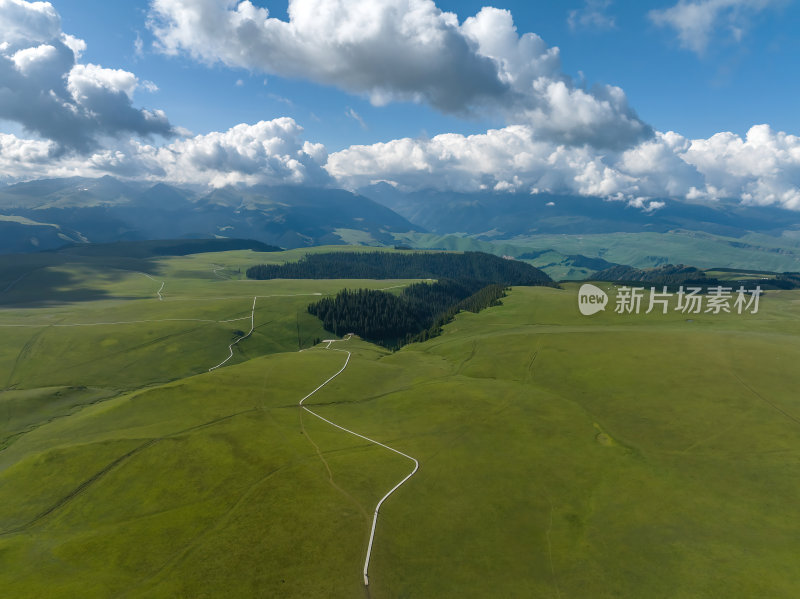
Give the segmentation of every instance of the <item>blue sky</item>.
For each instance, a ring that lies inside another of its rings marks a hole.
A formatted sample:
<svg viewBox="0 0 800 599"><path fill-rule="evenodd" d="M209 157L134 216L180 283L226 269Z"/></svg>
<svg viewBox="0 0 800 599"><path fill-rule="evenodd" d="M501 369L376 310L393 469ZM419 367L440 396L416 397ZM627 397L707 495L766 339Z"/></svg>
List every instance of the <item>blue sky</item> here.
<svg viewBox="0 0 800 599"><path fill-rule="evenodd" d="M292 20L287 2L224 0L53 1L0 0L0 179L11 181L43 176L103 175L214 185L257 182L332 185L355 189L383 180L406 190L432 187L462 191L561 192L625 200L646 210L658 209L660 197L709 202L729 198L746 203L800 209L800 124L797 108L800 40L793 28L800 20L800 3L788 0L669 0L654 2L587 0L556 2L421 0L292 0Z"/></svg>
<svg viewBox="0 0 800 599"><path fill-rule="evenodd" d="M462 21L487 5L510 10L519 32L533 32L560 49L564 72L577 79L582 72L588 83L608 83L622 87L641 118L661 131L674 130L688 137L707 137L722 130L743 134L754 124L768 123L777 130L800 132L800 111L796 110L800 86L797 70L800 60L800 41L795 24L800 22L800 4L784 2L749 18L741 41L736 41L723 25L713 35L707 51L701 55L681 47L674 30L657 26L647 17L650 10L669 7L675 2L611 2L602 12L615 22L613 27L568 24L570 12L587 8L583 2L438 1L439 8L456 13ZM87 41L86 61L126 69L159 85L159 92L140 98L143 104L164 109L175 123L198 133L224 129L236 124L290 115L304 127L309 137L335 151L355 143L370 143L402 137L448 132L475 133L500 124L499 120L452 118L411 102L377 108L364 98L321 85L216 65L210 67L182 57L168 57L152 50L153 37L146 25L148 1L110 2L99 0L54 2L63 20L63 30ZM272 17L286 19L287 2L255 2L269 10ZM345 114L351 107L365 120L368 130ZM137 56L134 45L137 35L144 41L144 55Z"/></svg>

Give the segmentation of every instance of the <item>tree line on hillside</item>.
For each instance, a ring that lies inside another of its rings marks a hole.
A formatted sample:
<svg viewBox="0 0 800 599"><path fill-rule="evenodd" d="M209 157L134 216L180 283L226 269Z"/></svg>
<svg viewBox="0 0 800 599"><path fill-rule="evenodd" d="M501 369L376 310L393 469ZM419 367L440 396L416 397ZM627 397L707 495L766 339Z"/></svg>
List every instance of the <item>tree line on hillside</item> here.
<svg viewBox="0 0 800 599"><path fill-rule="evenodd" d="M706 276L704 272L695 267L690 266L669 264L650 269L639 269L624 265L617 265L598 272L590 276L592 280L615 282L642 282L671 287L695 285L705 285L714 284L714 280Z"/></svg>
<svg viewBox="0 0 800 599"><path fill-rule="evenodd" d="M483 286L479 283L444 280L434 283L418 283L408 286L399 295L383 291L363 289L341 291L333 298L324 298L308 307L308 311L322 320L324 328L338 336L353 333L365 339L393 349L414 341L424 341L441 333L442 326L451 320L461 310L476 312L484 308L500 304L500 298L505 295L506 286L495 284Z"/></svg>
<svg viewBox="0 0 800 599"><path fill-rule="evenodd" d="M757 285L764 289L791 289L800 288L800 273L791 273L757 272L752 274L764 274L763 278L754 279L750 276L740 279L720 279L709 276L702 270L691 266L667 264L659 267L648 269L640 269L623 265L615 266L592 274L587 279L612 282L632 285L646 283L656 287L663 286L673 289L680 287L698 287L705 288L721 286L737 288L741 286L748 288L753 288ZM713 270L737 274L745 272L739 270L721 268Z"/></svg>
<svg viewBox="0 0 800 599"><path fill-rule="evenodd" d="M487 284L522 285L554 285L552 279L540 270L521 261L510 260L482 252L448 253L416 252L332 252L307 255L299 261L277 265L258 265L247 269L247 277L253 279L417 279L450 279L456 281L475 281Z"/></svg>
<svg viewBox="0 0 800 599"><path fill-rule="evenodd" d="M300 261L281 265L261 265L249 268L246 275L253 279L293 278L336 279L427 279L435 281L410 285L397 294L368 289L346 290L331 298L325 298L309 306L308 311L322 320L325 329L339 336L354 333L363 338L394 349L412 341L423 340L440 333L442 326L461 310L478 311L482 308L498 304L507 287L513 285L556 285L545 273L523 262L505 259L481 252L450 253L428 252L374 252L336 252L305 255Z"/></svg>
<svg viewBox="0 0 800 599"><path fill-rule="evenodd" d="M788 272L778 274L772 282L774 286L778 287L780 289L795 289L800 288L800 273Z"/></svg>

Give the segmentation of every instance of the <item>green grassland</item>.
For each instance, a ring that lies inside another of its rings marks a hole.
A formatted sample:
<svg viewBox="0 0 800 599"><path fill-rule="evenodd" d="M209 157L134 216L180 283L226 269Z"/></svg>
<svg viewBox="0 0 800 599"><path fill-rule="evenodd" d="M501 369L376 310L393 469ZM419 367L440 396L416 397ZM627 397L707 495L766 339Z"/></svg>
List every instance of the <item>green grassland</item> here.
<svg viewBox="0 0 800 599"><path fill-rule="evenodd" d="M458 316L439 337L392 353L354 338L331 347L353 352L348 368L305 403L320 415L419 459L421 469L383 505L373 548L369 598L477 597L647 598L796 597L800 591L800 512L796 502L800 469L800 373L800 291L771 291L762 298L759 314L616 314L610 309L587 318L577 311L577 285L560 288L514 288L500 306ZM156 259L117 273L108 265L65 262L36 270L0 296L0 382L0 595L12 597L366 597L361 574L374 504L411 469L402 457L336 429L297 408L298 401L343 366L346 354L310 344L315 337L329 337L303 310L313 295L355 286L390 287L403 281L245 281L240 276L249 264L299 258L301 251L271 254L244 251ZM236 345L234 359L221 369L206 371L228 355L227 345L248 329L253 296L257 296L254 335Z"/></svg>
<svg viewBox="0 0 800 599"><path fill-rule="evenodd" d="M702 268L719 267L776 271L800 271L800 243L796 235L789 231L779 237L753 233L736 238L688 230L676 230L663 233L559 234L535 235L503 240L484 240L467 236L420 234L397 235L398 239L421 248L440 248L463 251L472 250L516 256L530 252L543 252L535 259L525 261L543 270L555 280L570 279L574 280L588 277L593 271L572 265L567 256L578 254L638 268L648 268L665 264L687 264Z"/></svg>
<svg viewBox="0 0 800 599"><path fill-rule="evenodd" d="M298 251L275 254L239 251L150 260L66 257L57 254L14 257L0 275L17 282L0 295L0 390L1 447L36 423L70 413L82 406L127 391L205 372L229 356L228 345L249 331L253 297L258 296L256 325L246 344L238 345L232 364L269 353L292 351L312 346L314 339L327 336L318 320L307 313L306 306L321 295L337 293L342 287L396 288L408 281L247 281L239 270L268 258L280 262L301 257Z"/></svg>
<svg viewBox="0 0 800 599"><path fill-rule="evenodd" d="M779 271L794 271L800 269L800 246L797 239L784 236L779 238L758 234L748 234L739 238L734 238L694 231L675 230L667 233L623 233L580 235L546 235L517 239L513 243L521 246L555 250L567 254L581 254L592 257L600 257L612 262L645 268L667 263L692 265L701 268L723 267Z"/></svg>

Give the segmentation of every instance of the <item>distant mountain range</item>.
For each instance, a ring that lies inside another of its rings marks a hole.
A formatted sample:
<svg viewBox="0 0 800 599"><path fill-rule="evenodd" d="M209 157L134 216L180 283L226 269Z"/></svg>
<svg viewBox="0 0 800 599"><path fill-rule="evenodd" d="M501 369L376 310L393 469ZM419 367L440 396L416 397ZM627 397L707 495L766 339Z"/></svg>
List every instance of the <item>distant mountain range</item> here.
<svg viewBox="0 0 800 599"><path fill-rule="evenodd" d="M394 234L422 230L391 210L365 197L342 190L288 187L221 188L204 194L164 184L148 185L128 183L107 176L99 179L74 178L33 181L0 188L0 252L24 252L55 248L71 243L100 243L154 239L227 237L252 239L287 248L325 244L364 243L376 245L394 243Z"/></svg>
<svg viewBox="0 0 800 599"><path fill-rule="evenodd" d="M625 201L605 200L601 198L548 194L480 192L470 193L427 191L404 193L385 182L358 190L364 195L390 208L429 233L410 235L400 240L415 247L486 251L522 259L543 270L556 279L580 279L617 264L646 268L672 263L690 264L704 268L723 267L786 271L800 271L800 213L779 208L749 206L730 200L701 204L663 198L632 205Z"/></svg>
<svg viewBox="0 0 800 599"><path fill-rule="evenodd" d="M662 199L650 211L622 202L590 197L500 192L457 193L433 191L403 192L384 182L352 192L337 189L282 186L227 187L209 191L158 184L124 182L108 176L97 179L76 178L41 180L0 187L0 253L47 250L70 244L166 239L249 239L289 249L323 244L404 245L421 248L479 250L518 258L547 271L553 278L580 278L618 264L646 268L672 262L707 267L734 267L800 271L800 213L777 208L744 206L733 201L701 204Z"/></svg>
<svg viewBox="0 0 800 599"><path fill-rule="evenodd" d="M548 234L586 235L591 234L650 232L662 233L678 229L700 231L711 234L738 237L753 232L779 235L788 230L800 231L800 213L772 207L753 207L731 202L721 202L714 204L697 204L668 199L657 200L664 206L649 212L622 201L604 200L594 197L557 195L553 194L506 193L488 192L462 193L431 191L405 193L386 183L381 183L358 190L362 194L391 209L418 226L438 234L463 233L482 240L510 239L515 237Z"/></svg>

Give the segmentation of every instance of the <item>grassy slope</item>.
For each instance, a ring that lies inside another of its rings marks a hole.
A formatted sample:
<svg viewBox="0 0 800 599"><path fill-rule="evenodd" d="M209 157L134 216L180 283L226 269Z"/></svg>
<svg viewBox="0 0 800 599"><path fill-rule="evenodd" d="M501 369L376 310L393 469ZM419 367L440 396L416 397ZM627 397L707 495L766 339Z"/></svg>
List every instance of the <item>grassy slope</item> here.
<svg viewBox="0 0 800 599"><path fill-rule="evenodd" d="M800 292L771 292L756 316L619 316L606 312L587 319L576 312L574 287L565 290L516 288L500 307L460 315L439 338L391 354L355 339L338 346L355 352L350 368L310 401L322 415L419 458L422 469L384 505L371 568L371 597L795 597L800 587L796 566L800 521L796 506L800 416L795 365L800 357ZM237 323L210 325L183 336L199 340L167 355L169 341L150 343L131 379L151 386L171 371L196 375L138 391L114 386L126 366L109 351L96 352L97 363L51 372L30 362L57 358L81 339L68 329L49 329L36 340L4 336L1 376L17 382L18 390L0 395L0 409L14 400L18 418L37 419L26 409L33 398L45 413L55 389L23 390L23 386L84 385L88 407L77 409L66 398L53 403L72 414L33 426L0 453L0 589L15 597L275 597L362 597L360 572L373 504L410 469L406 460L333 429L294 407L299 399L342 366L344 354L319 349L254 357L263 351L296 350L295 318L279 319L307 300L272 298L258 308L255 322L275 328L241 344L237 365L202 374L225 351ZM167 279L165 302L153 298L152 282L139 275L143 298L0 312L0 320L109 317L121 309L146 316L177 312L221 319L247 313L255 288L294 294L343 286L337 281L250 282L220 279L207 263L235 268L248 252L164 260L156 277ZM53 335L52 352L23 354L12 377L9 356L22 347L49 348L45 335ZM198 300L237 294L244 285L240 300ZM144 340L160 332L137 328Z"/></svg>
<svg viewBox="0 0 800 599"><path fill-rule="evenodd" d="M482 241L470 237L440 236L425 234L398 235L398 239L410 242L419 247L433 247L460 250L478 250L498 254L520 255L527 252L546 251L541 256L528 262L546 272L555 279L581 279L592 273L588 269L571 266L565 256L575 254L602 258L611 262L646 268L668 263L684 263L703 268L722 267L778 271L800 271L800 244L795 236L785 235L779 238L760 234L748 234L739 239L692 231L676 231L665 233L626 233L571 235L539 235L508 240Z"/></svg>
<svg viewBox="0 0 800 599"><path fill-rule="evenodd" d="M335 293L344 286L393 287L403 281L242 281L240 271L267 258L279 262L301 256L299 251L270 254L241 251L163 259L154 263L110 260L105 263L55 255L34 255L35 263L15 260L0 266L0 276L19 281L0 297L0 390L0 449L13 440L19 433L47 420L74 412L79 407L123 392L204 372L228 356L227 345L249 330L253 297L258 295L256 328L246 344L239 344L232 364L265 353L297 350L326 335L318 320L306 312L307 305L319 294ZM156 296L163 283L162 302ZM132 269L146 267L149 275Z"/></svg>
<svg viewBox="0 0 800 599"><path fill-rule="evenodd" d="M765 298L762 315L751 317L699 317L688 323L683 317L617 317L612 314L589 319L574 315L574 293L544 289L516 289L505 305L477 315L463 314L444 337L407 349L381 361L409 373L434 364L451 375L384 398L372 410L394 414L385 424L392 438L407 438L401 448L421 460L422 472L393 505L378 543L375 566L388 572L375 580L374 596L474 596L653 597L794 596L800 585L793 563L800 523L792 498L797 491L800 409L794 393L798 380L791 365L800 357L798 294L784 292ZM337 406L336 415L366 428L376 416L359 406Z"/></svg>
<svg viewBox="0 0 800 599"><path fill-rule="evenodd" d="M740 238L731 238L690 231L674 231L667 233L622 233L590 235L545 235L532 238L521 239L515 242L525 247L531 246L555 250L568 254L578 253L593 257L601 257L612 262L640 267L649 267L665 263L684 263L703 268L722 267L784 271L795 271L800 269L800 248L796 239L785 237L777 238L764 235L750 234Z"/></svg>

